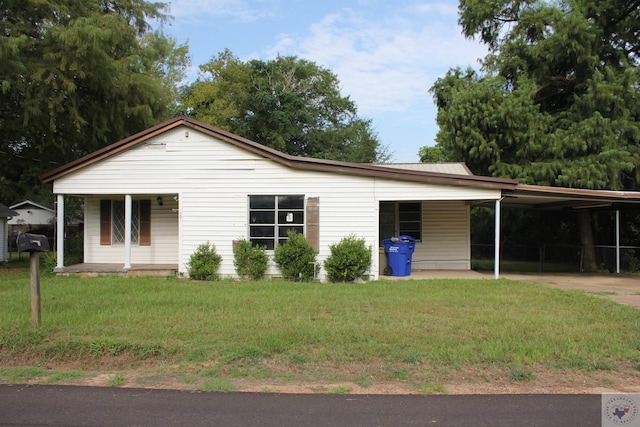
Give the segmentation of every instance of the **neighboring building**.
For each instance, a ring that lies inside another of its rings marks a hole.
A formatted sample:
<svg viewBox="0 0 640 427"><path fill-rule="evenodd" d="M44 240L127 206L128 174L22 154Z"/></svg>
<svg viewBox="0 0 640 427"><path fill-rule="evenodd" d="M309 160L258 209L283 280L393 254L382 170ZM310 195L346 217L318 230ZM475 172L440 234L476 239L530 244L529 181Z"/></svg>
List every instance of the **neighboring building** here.
<svg viewBox="0 0 640 427"><path fill-rule="evenodd" d="M496 206L498 231L500 204L571 206L575 202L584 208L591 203L640 203L640 193L562 189L524 185L515 180L475 176L462 164L420 165L370 165L291 156L189 118L178 117L134 135L45 174L41 178L46 182L52 182L58 210L57 237L58 271L63 271L64 195L84 198L84 262L87 266L99 264L118 266L126 271L137 265L172 265L180 273L188 273L187 262L200 244L211 242L222 257L219 273L226 278L236 276L233 260L233 242L242 238L264 245L271 251L286 238L289 228L301 232L318 252L318 260L321 264L330 254L329 247L350 234L362 239L374 249L370 278L377 279L387 263L381 243L384 238L408 234L416 239L412 269L445 269L469 270L471 266L470 207L478 203ZM267 274L279 275L277 267L271 262ZM327 273L321 268L319 279L324 280ZM500 265L496 258L496 276Z"/></svg>
<svg viewBox="0 0 640 427"><path fill-rule="evenodd" d="M27 200L8 207L19 214L8 222L10 235L14 236L21 232L29 232L35 230L41 230L47 228L52 228L55 216L55 211L52 206L48 206Z"/></svg>
<svg viewBox="0 0 640 427"><path fill-rule="evenodd" d="M8 221L19 214L6 206L0 203L0 262L6 262L8 259L9 246L9 242Z"/></svg>

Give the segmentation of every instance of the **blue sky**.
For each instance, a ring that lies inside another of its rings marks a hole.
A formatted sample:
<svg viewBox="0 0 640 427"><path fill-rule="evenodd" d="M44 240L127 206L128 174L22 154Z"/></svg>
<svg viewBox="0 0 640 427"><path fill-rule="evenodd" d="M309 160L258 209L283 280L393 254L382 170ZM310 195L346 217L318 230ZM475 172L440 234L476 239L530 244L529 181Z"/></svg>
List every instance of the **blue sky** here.
<svg viewBox="0 0 640 427"><path fill-rule="evenodd" d="M370 119L381 143L389 147L394 162L417 162L419 147L433 145L437 129L435 121L437 110L428 90L438 78L443 77L450 68L471 66L479 69L478 60L486 55L486 48L477 41L465 39L458 24L457 0L426 1L384 0L171 0L169 14L175 18L163 27L165 34L172 36L180 43L188 43L192 58L191 81L197 77L198 67L227 48L242 60L258 58L268 60L275 57L292 55L309 60L332 71L339 77L342 95L350 97L356 103L359 117Z"/></svg>

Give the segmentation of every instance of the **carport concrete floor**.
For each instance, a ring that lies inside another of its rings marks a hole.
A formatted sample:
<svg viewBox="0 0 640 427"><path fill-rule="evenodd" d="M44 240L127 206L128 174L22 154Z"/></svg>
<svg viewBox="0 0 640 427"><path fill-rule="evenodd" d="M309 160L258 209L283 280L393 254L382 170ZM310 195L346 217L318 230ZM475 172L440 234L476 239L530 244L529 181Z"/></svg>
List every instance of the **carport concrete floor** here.
<svg viewBox="0 0 640 427"><path fill-rule="evenodd" d="M506 272L500 274L500 278L521 281L534 282L557 288L579 290L623 304L640 308L640 275L607 273L516 273ZM411 272L411 276L405 277L382 276L386 279L422 279L447 278L494 279L494 272L443 270L419 270Z"/></svg>

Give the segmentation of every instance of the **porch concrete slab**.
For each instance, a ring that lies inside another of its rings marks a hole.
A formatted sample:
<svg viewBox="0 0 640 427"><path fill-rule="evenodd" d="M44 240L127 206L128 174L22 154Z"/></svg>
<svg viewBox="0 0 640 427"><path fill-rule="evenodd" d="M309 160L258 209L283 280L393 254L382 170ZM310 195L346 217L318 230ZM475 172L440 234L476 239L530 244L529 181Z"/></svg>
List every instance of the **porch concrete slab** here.
<svg viewBox="0 0 640 427"><path fill-rule="evenodd" d="M130 269L125 269L123 264L95 263L81 263L54 270L57 274L71 274L89 277L105 275L138 276L145 276L164 277L175 276L178 270L178 264L133 264Z"/></svg>

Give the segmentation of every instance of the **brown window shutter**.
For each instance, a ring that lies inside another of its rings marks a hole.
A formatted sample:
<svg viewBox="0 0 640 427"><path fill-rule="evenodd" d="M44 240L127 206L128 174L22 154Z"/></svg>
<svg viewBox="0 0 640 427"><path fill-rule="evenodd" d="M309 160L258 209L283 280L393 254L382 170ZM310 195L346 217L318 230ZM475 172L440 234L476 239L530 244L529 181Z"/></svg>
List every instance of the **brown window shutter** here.
<svg viewBox="0 0 640 427"><path fill-rule="evenodd" d="M139 246L151 246L151 200L147 199L145 200L140 200L139 203L140 208L139 219L140 222L139 227Z"/></svg>
<svg viewBox="0 0 640 427"><path fill-rule="evenodd" d="M311 247L317 251L319 251L319 197L311 197L307 199L306 222L306 237Z"/></svg>
<svg viewBox="0 0 640 427"><path fill-rule="evenodd" d="M100 245L111 245L111 200L100 200Z"/></svg>

